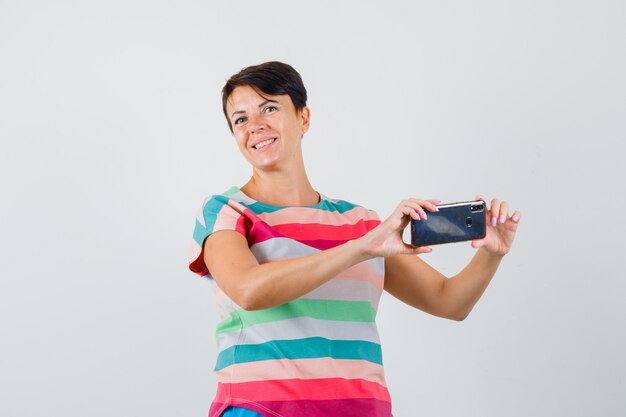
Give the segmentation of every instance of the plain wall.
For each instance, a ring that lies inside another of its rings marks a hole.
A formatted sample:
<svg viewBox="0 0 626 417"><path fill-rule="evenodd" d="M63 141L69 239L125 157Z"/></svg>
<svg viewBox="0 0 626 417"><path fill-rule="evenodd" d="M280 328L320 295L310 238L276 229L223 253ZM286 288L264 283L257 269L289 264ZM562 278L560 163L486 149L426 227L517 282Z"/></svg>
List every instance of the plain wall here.
<svg viewBox="0 0 626 417"><path fill-rule="evenodd" d="M126 1L0 1L0 416L205 416L217 385L212 372L216 354L213 336L217 320L210 284L187 270L187 256L196 214L204 197L245 183L252 171L237 149L222 114L220 91L226 79L243 67L272 59L288 62L301 72L309 93L313 124L302 145L311 182L322 194L363 204L386 218L402 198L417 197L456 201L482 194L507 200L524 214L514 246L482 298L465 322L455 322L429 316L384 294L378 318L386 370L395 416L624 416L626 412L626 287L624 272L624 142L626 138L626 3L619 1L361 1L275 2ZM448 276L458 273L475 252L465 243L439 247L423 258Z"/></svg>

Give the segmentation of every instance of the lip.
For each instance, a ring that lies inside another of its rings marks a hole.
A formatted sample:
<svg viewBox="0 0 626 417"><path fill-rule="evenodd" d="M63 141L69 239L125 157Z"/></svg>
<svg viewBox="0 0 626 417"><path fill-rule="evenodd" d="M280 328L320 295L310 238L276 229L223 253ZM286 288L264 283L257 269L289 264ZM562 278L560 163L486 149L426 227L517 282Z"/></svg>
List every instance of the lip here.
<svg viewBox="0 0 626 417"><path fill-rule="evenodd" d="M255 150L259 150L255 148L256 145L267 140L272 139L277 140L277 137L271 136L266 136L259 138L252 142L251 146L249 147ZM266 147L259 149L262 150ZM271 144L270 145L266 145L266 146L270 146Z"/></svg>

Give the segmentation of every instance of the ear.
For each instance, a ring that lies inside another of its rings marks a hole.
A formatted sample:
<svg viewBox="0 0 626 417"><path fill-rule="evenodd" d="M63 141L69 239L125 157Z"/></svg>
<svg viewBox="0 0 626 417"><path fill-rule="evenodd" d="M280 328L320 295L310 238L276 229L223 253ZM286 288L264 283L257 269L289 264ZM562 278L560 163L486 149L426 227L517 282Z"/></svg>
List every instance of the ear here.
<svg viewBox="0 0 626 417"><path fill-rule="evenodd" d="M308 131L310 124L310 110L308 106L305 106L300 112L300 116L299 114L301 125L300 132L302 136L303 135Z"/></svg>

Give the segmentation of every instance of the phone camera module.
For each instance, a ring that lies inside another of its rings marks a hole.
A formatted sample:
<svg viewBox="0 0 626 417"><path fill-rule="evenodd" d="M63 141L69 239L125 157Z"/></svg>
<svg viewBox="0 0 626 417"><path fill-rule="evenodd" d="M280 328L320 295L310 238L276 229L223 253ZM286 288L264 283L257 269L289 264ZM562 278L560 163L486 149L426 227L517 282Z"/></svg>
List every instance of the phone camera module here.
<svg viewBox="0 0 626 417"><path fill-rule="evenodd" d="M478 204L480 205L474 205L470 206L470 211L473 212L479 212L484 210L484 205L482 204Z"/></svg>

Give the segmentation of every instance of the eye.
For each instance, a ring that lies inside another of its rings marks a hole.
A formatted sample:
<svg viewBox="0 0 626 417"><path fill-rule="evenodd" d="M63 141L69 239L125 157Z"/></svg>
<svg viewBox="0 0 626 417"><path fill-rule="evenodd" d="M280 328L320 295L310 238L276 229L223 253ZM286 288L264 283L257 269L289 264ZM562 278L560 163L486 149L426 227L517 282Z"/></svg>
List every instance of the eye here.
<svg viewBox="0 0 626 417"><path fill-rule="evenodd" d="M266 113L268 113L273 112L278 110L279 109L275 106L267 106L269 107L265 107L263 111Z"/></svg>
<svg viewBox="0 0 626 417"><path fill-rule="evenodd" d="M241 117L236 119L235 118L234 124L237 125L243 123L245 121L245 117Z"/></svg>

